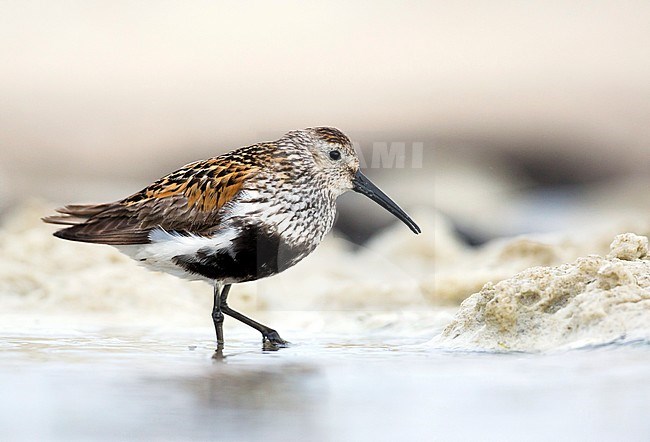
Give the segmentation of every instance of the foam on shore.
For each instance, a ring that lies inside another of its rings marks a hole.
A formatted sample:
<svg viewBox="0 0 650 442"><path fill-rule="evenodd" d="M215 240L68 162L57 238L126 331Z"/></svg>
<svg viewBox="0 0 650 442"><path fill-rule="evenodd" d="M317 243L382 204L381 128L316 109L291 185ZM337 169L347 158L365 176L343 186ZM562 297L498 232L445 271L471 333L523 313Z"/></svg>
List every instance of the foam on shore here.
<svg viewBox="0 0 650 442"><path fill-rule="evenodd" d="M611 244L610 253L605 256L592 255L579 258L572 263L555 266L533 267L500 282L486 284L481 290L464 301L454 319L432 343L436 346L468 350L535 351L601 345L614 342L650 341L650 260L647 237L628 233L617 236Z"/></svg>

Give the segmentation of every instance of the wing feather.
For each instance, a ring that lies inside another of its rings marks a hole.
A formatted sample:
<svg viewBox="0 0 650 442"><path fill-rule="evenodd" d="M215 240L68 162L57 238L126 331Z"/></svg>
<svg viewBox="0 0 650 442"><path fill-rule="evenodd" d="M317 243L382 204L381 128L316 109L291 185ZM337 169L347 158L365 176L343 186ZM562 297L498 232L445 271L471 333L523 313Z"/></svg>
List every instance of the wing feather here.
<svg viewBox="0 0 650 442"><path fill-rule="evenodd" d="M42 219L47 223L68 225L72 226L55 232L55 236L75 241L116 245L141 244L148 243L151 230L161 227L165 230L201 234L209 232L218 224L222 208L240 192L246 182L259 171L259 166L223 156L192 163L160 179L139 192L117 202L94 205L69 205L57 210L59 214Z"/></svg>

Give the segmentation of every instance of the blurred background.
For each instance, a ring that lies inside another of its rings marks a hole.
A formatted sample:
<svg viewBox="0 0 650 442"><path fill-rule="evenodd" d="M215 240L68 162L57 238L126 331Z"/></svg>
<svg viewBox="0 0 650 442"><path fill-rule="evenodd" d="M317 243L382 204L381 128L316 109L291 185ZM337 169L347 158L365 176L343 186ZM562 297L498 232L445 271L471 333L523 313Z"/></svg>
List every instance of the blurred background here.
<svg viewBox="0 0 650 442"><path fill-rule="evenodd" d="M0 210L6 210L34 196L55 204L70 202L99 202L124 197L182 164L262 140L276 139L289 130L320 125L333 125L348 134L367 160L367 174L406 208L432 207L448 216L470 244L499 236L572 228L605 219L646 216L649 208L650 130L650 3L646 1L607 2L417 1L298 2L44 1L0 1ZM343 196L338 229L358 243L392 219L356 195Z"/></svg>

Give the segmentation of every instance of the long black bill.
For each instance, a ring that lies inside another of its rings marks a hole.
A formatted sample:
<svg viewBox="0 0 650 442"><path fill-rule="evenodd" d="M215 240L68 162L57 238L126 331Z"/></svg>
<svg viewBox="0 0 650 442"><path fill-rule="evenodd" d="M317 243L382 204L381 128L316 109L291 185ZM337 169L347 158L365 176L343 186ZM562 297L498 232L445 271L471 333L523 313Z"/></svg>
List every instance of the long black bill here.
<svg viewBox="0 0 650 442"><path fill-rule="evenodd" d="M377 187L366 177L358 170L353 180L353 190L370 198L395 216L407 225L413 232L417 234L421 233L421 230L415 222L393 201Z"/></svg>

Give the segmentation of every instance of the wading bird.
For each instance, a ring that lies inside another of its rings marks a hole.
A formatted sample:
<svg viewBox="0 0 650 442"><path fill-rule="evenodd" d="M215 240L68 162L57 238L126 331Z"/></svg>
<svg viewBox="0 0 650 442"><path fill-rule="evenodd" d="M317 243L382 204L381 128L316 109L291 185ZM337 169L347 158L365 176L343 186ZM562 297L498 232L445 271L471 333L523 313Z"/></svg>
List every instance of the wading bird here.
<svg viewBox="0 0 650 442"><path fill-rule="evenodd" d="M44 218L44 222L69 226L53 233L57 237L74 241L111 245L151 270L166 272L185 279L207 281L214 286L214 304L212 314L218 345L223 346L223 315L231 316L261 332L265 346L276 348L287 344L276 331L228 307L227 298L232 284L255 280L276 274L294 265L314 250L334 224L337 197L350 190L366 195L400 219L415 233L420 233L419 227L404 211L361 173L358 158L347 136L335 128L318 127L289 132L276 141L260 143L236 149L217 157L191 163L160 179L137 193L116 202L92 205L69 205L57 210L60 214Z"/></svg>

